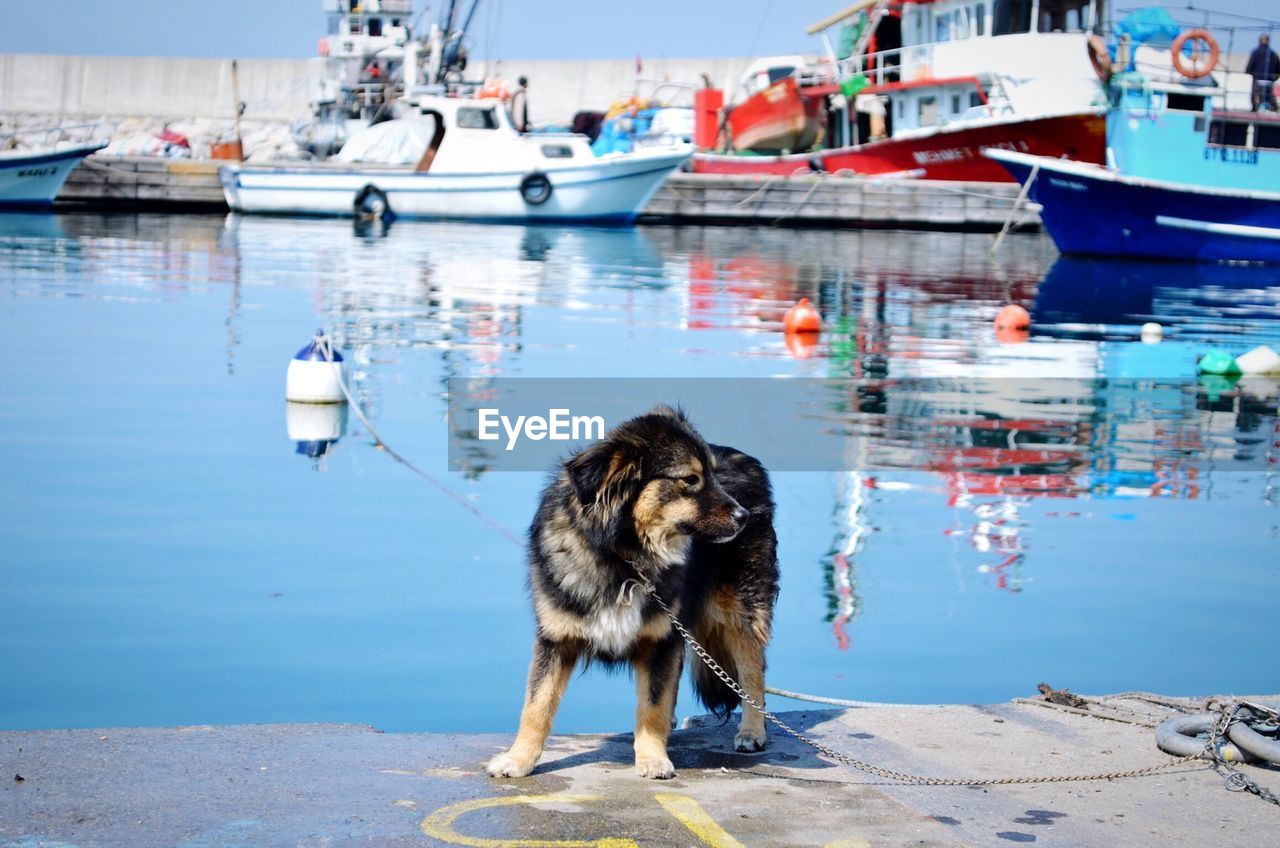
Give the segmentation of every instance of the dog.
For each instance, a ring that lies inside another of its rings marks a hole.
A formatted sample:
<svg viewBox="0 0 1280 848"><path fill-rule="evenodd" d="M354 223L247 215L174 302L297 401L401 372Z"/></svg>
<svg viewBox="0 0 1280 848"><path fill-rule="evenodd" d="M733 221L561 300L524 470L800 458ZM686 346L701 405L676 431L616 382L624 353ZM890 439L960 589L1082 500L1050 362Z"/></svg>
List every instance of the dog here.
<svg viewBox="0 0 1280 848"><path fill-rule="evenodd" d="M643 778L666 779L676 776L667 748L685 654L685 642L645 587L661 598L698 641L757 704L764 705L765 654L779 582L771 484L760 461L734 449L706 443L680 410L662 406L614 427L605 438L566 459L545 489L529 532L529 587L537 626L519 730L511 748L490 760L487 773L497 778L529 775L541 755L558 705L576 664L630 665L636 682L635 769ZM692 678L697 697L713 712L727 719L741 699L697 657L691 658ZM738 751L760 751L767 744L764 718L760 711L744 703L734 745Z"/></svg>

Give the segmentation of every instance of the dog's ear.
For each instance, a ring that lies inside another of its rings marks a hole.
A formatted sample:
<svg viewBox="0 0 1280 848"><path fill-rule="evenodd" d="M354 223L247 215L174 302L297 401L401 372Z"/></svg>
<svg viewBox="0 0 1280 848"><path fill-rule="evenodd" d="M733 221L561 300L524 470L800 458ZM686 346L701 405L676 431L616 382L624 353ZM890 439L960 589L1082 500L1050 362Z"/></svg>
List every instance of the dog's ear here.
<svg viewBox="0 0 1280 848"><path fill-rule="evenodd" d="M682 408L678 405L674 408L666 404L659 404L649 411L648 415L656 415L670 417L682 423L687 423L688 419Z"/></svg>
<svg viewBox="0 0 1280 848"><path fill-rule="evenodd" d="M588 509L597 508L603 516L618 513L638 489L642 476L640 452L627 442L615 438L599 442L574 456L565 463L566 471L580 503Z"/></svg>

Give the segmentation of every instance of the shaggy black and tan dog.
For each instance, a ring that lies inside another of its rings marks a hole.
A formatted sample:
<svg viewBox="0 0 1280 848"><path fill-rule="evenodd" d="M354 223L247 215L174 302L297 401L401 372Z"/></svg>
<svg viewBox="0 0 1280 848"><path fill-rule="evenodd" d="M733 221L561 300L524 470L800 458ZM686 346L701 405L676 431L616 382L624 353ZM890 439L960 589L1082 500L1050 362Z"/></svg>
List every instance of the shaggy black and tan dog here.
<svg viewBox="0 0 1280 848"><path fill-rule="evenodd" d="M734 449L707 444L680 412L663 406L614 428L604 439L566 460L545 490L529 535L530 588L537 626L523 712L514 745L487 765L492 776L514 777L530 774L540 756L559 702L576 663L629 664L634 672L638 697L634 748L637 773L662 780L675 774L666 749L686 647L665 613L636 582L646 580L746 693L763 705L765 656L779 580L770 483L759 461ZM726 716L741 700L696 657L691 658L693 682L700 699L713 711ZM745 703L734 746L741 751L761 750L767 742L763 716Z"/></svg>

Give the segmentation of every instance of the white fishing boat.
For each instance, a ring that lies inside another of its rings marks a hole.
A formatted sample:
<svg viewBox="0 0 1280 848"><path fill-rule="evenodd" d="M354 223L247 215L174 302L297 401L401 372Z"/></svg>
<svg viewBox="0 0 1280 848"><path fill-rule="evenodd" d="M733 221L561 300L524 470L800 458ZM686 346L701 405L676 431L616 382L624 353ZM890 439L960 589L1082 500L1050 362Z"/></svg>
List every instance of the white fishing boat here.
<svg viewBox="0 0 1280 848"><path fill-rule="evenodd" d="M50 146L31 149L0 150L0 208L37 208L50 206L70 173L85 157L107 146L105 141L62 143Z"/></svg>
<svg viewBox="0 0 1280 848"><path fill-rule="evenodd" d="M349 141L334 161L298 163L232 164L219 170L228 205L238 212L388 218L393 216L429 218L627 223L637 216L665 179L693 153L690 145L644 148L632 153L594 156L585 136L565 134L522 135L516 131L501 101L427 94L417 98L410 117L377 125Z"/></svg>

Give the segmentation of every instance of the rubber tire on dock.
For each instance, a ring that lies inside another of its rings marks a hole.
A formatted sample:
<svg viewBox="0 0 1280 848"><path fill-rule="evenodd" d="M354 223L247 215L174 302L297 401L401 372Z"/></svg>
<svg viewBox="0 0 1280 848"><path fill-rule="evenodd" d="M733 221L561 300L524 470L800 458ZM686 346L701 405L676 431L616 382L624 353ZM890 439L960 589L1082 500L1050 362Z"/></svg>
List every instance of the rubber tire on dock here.
<svg viewBox="0 0 1280 848"><path fill-rule="evenodd" d="M353 203L354 212L357 218L372 220L389 221L395 217L386 195L382 190L371 184L367 184L357 194Z"/></svg>
<svg viewBox="0 0 1280 848"><path fill-rule="evenodd" d="M525 176L520 185L520 192L525 202L532 206L539 206L547 202L553 194L553 188L551 182L545 174L535 171Z"/></svg>
<svg viewBox="0 0 1280 848"><path fill-rule="evenodd" d="M1192 756L1203 752L1205 748L1205 741L1196 737L1202 733L1210 733L1218 720L1218 716L1212 713L1176 715L1162 722L1156 729L1156 743L1158 748L1166 753L1176 756ZM1256 759L1233 744L1221 744L1219 751L1223 758L1229 762L1250 761Z"/></svg>
<svg viewBox="0 0 1280 848"><path fill-rule="evenodd" d="M1228 728L1227 735L1247 756L1251 755L1260 760L1264 760L1280 766L1280 742L1275 741L1257 732L1243 722L1235 722Z"/></svg>

